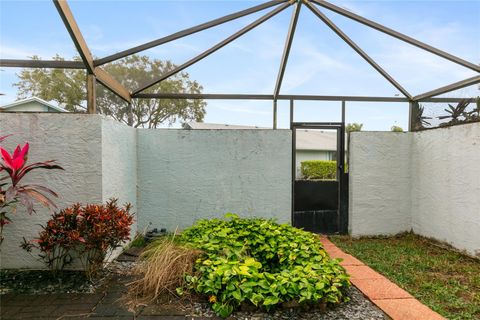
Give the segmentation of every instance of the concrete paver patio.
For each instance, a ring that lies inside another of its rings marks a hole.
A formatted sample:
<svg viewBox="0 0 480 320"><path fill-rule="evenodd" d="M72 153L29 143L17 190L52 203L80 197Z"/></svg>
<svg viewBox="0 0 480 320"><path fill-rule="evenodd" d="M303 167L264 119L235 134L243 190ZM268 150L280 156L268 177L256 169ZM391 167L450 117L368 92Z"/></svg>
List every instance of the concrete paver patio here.
<svg viewBox="0 0 480 320"><path fill-rule="evenodd" d="M192 319L190 320L215 319L221 318L206 318L202 317L188 316L180 310L173 308L166 308L151 306L141 308L135 313L129 311L125 308L118 301L126 289L125 285L126 279L111 279L113 280L107 291L99 294L59 294L37 295L9 294L0 296L0 319L4 320L29 319L56 319L60 320L81 319L114 319L125 320L136 319L175 320Z"/></svg>

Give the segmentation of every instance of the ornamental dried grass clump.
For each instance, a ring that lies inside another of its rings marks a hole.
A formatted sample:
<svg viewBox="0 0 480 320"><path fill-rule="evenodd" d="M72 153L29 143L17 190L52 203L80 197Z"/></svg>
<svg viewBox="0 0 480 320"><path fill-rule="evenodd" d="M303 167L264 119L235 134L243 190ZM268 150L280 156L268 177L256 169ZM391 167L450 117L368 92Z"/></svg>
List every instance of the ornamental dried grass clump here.
<svg viewBox="0 0 480 320"><path fill-rule="evenodd" d="M176 289L184 286L184 279L186 274L193 274L195 261L202 253L202 251L185 247L174 242L174 236L170 238L164 238L156 241L149 246L147 248L141 256L141 261L134 271L134 274L140 278L129 285L129 290L125 300L129 307L132 308L168 297L176 295Z"/></svg>

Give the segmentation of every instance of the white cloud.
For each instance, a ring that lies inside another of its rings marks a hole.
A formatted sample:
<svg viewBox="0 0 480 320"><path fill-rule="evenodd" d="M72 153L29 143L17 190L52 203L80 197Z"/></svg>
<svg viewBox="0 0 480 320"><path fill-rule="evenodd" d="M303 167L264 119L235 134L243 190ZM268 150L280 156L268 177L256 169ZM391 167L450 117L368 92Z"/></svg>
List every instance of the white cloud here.
<svg viewBox="0 0 480 320"><path fill-rule="evenodd" d="M81 31L85 39L88 44L91 42L96 41L100 41L104 38L104 34L103 29L99 26L92 24L89 25L81 29Z"/></svg>
<svg viewBox="0 0 480 320"><path fill-rule="evenodd" d="M357 3L354 3L350 1L333 1L332 3L336 4L335 5L361 16L367 16L368 14L368 10L365 5L361 6L358 6Z"/></svg>
<svg viewBox="0 0 480 320"><path fill-rule="evenodd" d="M68 58L72 56L77 54L73 45L69 43L63 44L56 44L42 45L41 47L22 45L24 44L9 43L2 41L0 48L0 57L4 59L27 59L32 56L36 55L43 59L49 59L57 54L64 54L64 57Z"/></svg>
<svg viewBox="0 0 480 320"><path fill-rule="evenodd" d="M408 89L415 95L424 92L461 80L474 76L475 72L452 62L446 60L428 52L407 45L399 44L389 44L388 48L384 48L381 52L376 55L377 60L394 78Z"/></svg>
<svg viewBox="0 0 480 320"><path fill-rule="evenodd" d="M308 38L299 37L295 39L292 50L296 51L291 54L291 57L287 66L285 79L282 87L282 91L293 91L293 90L311 82L320 74L327 71L330 73L341 72L347 73L351 71L351 68L338 59L333 58L329 55L324 54L321 49L314 44L315 42Z"/></svg>
<svg viewBox="0 0 480 320"><path fill-rule="evenodd" d="M32 56L37 55L43 58L48 58L54 55L54 53L45 51L45 48L40 49L23 45L12 45L6 44L2 42L2 44L0 47L0 57L8 59L8 58L15 59L25 59Z"/></svg>
<svg viewBox="0 0 480 320"><path fill-rule="evenodd" d="M31 49L23 47L13 47L1 44L3 45L1 46L0 47L0 57L4 58L11 57L19 58L23 58L34 55L35 54Z"/></svg>
<svg viewBox="0 0 480 320"><path fill-rule="evenodd" d="M154 55L157 55L159 58L164 59L174 58L180 56L191 56L192 58L197 55L204 51L208 48L202 48L196 45L191 44L186 41L178 40L167 45L169 46L159 46L148 50L147 52Z"/></svg>

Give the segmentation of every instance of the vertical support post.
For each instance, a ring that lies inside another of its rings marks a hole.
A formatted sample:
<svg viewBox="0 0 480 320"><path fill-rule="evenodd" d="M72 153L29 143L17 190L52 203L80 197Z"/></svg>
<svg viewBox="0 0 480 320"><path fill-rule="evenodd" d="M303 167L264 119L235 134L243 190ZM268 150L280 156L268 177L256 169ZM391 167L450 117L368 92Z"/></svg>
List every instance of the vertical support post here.
<svg viewBox="0 0 480 320"><path fill-rule="evenodd" d="M292 134L292 138L291 145L292 146L291 153L291 224L295 227L294 215L295 206L294 208L295 195L295 191L296 169L296 131L294 125L294 101L292 98L290 101L290 129Z"/></svg>
<svg viewBox="0 0 480 320"><path fill-rule="evenodd" d="M290 127L291 131L293 129L294 115L294 101L292 98L290 101Z"/></svg>
<svg viewBox="0 0 480 320"><path fill-rule="evenodd" d="M345 137L346 119L346 102L344 99L342 102L342 109L341 120L344 133L344 135ZM349 140L349 136L348 134L346 138L344 137L344 142L347 138L346 144L347 148L346 154L345 152L345 157L344 161L348 164L348 154ZM344 145L344 149L345 151L345 147ZM344 171L345 173L345 170Z"/></svg>
<svg viewBox="0 0 480 320"><path fill-rule="evenodd" d="M132 104L130 103L128 103L127 108L127 125L133 127L133 113Z"/></svg>
<svg viewBox="0 0 480 320"><path fill-rule="evenodd" d="M346 144L347 148L347 152L345 153L344 166L346 162L347 164L348 162L348 150L350 135L346 135L348 136L345 138L345 117L347 102L346 104L345 100L342 100L342 123L344 138L343 136L344 142L347 138ZM342 171L345 172L345 169ZM345 148L344 149L345 151Z"/></svg>
<svg viewBox="0 0 480 320"><path fill-rule="evenodd" d="M274 100L273 103L273 129L276 130L277 128L277 100Z"/></svg>
<svg viewBox="0 0 480 320"><path fill-rule="evenodd" d="M94 74L87 74L87 113L90 114L96 114L96 78Z"/></svg>
<svg viewBox="0 0 480 320"><path fill-rule="evenodd" d="M295 221L295 193L296 171L296 127L295 127L292 122L292 146L291 167L291 193L292 191L291 198L291 220L292 226L296 226Z"/></svg>
<svg viewBox="0 0 480 320"><path fill-rule="evenodd" d="M409 101L409 109L408 126L408 130L409 132L413 131L414 126L413 121L413 113L414 103L413 101Z"/></svg>
<svg viewBox="0 0 480 320"><path fill-rule="evenodd" d="M345 129L346 107L346 103L343 99L342 104L342 118L341 125L338 132L339 136L339 154L337 158L338 163L338 167L340 171L339 176L339 232L342 234L348 234L348 180L348 176L345 170Z"/></svg>
<svg viewBox="0 0 480 320"><path fill-rule="evenodd" d="M341 108L342 106L341 115L341 126L339 134L340 134L340 140L339 138L340 143L339 148L341 153L337 155L337 160L339 169L341 170L341 174L345 174L345 115L346 103L343 99L342 103Z"/></svg>

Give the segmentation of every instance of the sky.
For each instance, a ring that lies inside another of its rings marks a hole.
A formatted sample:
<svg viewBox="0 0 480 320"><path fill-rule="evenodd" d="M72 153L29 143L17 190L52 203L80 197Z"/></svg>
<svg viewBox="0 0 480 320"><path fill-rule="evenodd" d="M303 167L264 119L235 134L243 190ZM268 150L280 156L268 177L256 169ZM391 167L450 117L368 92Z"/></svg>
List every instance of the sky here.
<svg viewBox="0 0 480 320"><path fill-rule="evenodd" d="M204 22L261 3L256 1L90 1L70 0L69 4L88 45L94 56L103 57ZM300 16L280 94L396 96L400 93L303 5ZM331 1L335 4L474 63L480 63L480 1L385 1ZM246 93L269 94L273 93L293 6L292 6L242 37L186 70L192 78L203 85L205 93ZM475 72L412 46L325 9L320 9L339 27L413 95L419 94L476 75ZM52 2L48 1L0 1L0 58L24 59L36 54L46 60L57 54L69 59L78 54ZM272 9L268 9L143 52L142 54L180 64L214 45ZM205 122L250 125L268 127L272 126L272 101L259 101L209 100ZM364 123L364 130L389 130L393 124L407 129L408 107L406 103L351 103L347 104L346 121ZM341 120L340 102L300 102L296 102L295 121L327 122ZM16 88L11 85L19 79L15 76L21 69L1 68L0 76L0 105L16 100ZM289 124L288 101L279 101L278 126L286 129ZM470 97L480 96L479 86L472 86L444 96Z"/></svg>

